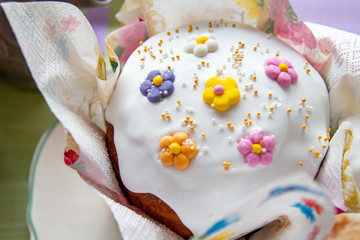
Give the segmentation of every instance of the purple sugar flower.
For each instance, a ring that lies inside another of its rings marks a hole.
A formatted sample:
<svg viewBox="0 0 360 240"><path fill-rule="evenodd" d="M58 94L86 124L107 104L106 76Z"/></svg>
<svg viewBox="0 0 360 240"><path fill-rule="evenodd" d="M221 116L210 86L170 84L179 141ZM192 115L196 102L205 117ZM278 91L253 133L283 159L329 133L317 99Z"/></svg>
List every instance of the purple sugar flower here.
<svg viewBox="0 0 360 240"><path fill-rule="evenodd" d="M146 80L141 84L140 89L141 93L145 96L147 97L150 102L157 102L161 100L161 99L170 95L173 93L174 89L173 81L175 80L175 76L173 72L170 70L161 71L157 70L152 70L147 76Z"/></svg>

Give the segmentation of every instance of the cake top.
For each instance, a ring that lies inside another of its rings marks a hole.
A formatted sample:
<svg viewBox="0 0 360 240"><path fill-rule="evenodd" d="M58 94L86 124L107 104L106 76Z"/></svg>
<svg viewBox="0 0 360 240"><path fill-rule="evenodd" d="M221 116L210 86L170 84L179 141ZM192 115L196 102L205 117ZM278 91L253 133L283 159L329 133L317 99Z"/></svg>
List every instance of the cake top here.
<svg viewBox="0 0 360 240"><path fill-rule="evenodd" d="M106 113L106 120L114 126L114 139L118 155L120 172L124 184L130 191L140 193L151 193L163 200L177 213L183 223L195 234L200 232L239 205L255 190L273 179L299 171L303 171L314 177L327 150L329 137L328 133L329 113L328 91L321 77L311 65L300 55L281 41L256 29L239 23L222 21L203 21L180 27L171 31L156 35L140 45L124 66Z"/></svg>

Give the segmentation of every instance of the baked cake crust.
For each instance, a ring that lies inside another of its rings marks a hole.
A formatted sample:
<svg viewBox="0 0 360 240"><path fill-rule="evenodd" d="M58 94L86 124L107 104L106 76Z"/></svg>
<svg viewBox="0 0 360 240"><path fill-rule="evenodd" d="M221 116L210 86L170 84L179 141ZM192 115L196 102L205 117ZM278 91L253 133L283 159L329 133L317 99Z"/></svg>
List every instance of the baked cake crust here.
<svg viewBox="0 0 360 240"><path fill-rule="evenodd" d="M192 236L191 231L187 227L183 225L176 213L163 201L152 194L146 193L143 194L139 193L134 193L128 190L124 185L121 180L116 149L113 138L114 134L114 130L113 125L107 123L106 141L109 154L113 169L115 173L120 186L126 197L130 203L138 208L152 218L162 223L166 224L166 226L184 238L188 238Z"/></svg>

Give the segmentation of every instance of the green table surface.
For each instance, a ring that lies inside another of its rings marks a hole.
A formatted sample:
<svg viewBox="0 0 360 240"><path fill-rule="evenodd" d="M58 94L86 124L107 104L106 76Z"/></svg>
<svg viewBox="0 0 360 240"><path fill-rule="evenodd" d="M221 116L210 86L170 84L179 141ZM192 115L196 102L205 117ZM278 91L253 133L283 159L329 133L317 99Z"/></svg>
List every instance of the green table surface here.
<svg viewBox="0 0 360 240"><path fill-rule="evenodd" d="M26 221L26 209L28 201L28 180L31 161L36 146L42 135L56 120L39 91L21 88L2 80L0 75L0 239L8 240L29 239L29 233Z"/></svg>
<svg viewBox="0 0 360 240"><path fill-rule="evenodd" d="M26 210L29 198L28 180L31 162L36 147L43 133L57 121L56 117L51 112L40 92L36 89L25 89L12 84L10 79L4 80L0 73L0 240L21 240L30 238L26 220ZM121 26L115 19L115 14L122 6L124 0L115 0L108 6L109 10L106 14L108 16L103 16L104 11L100 11L102 15L96 17L97 12L92 14L93 19L89 19L95 31L99 38L106 38L99 33L107 33L113 29Z"/></svg>

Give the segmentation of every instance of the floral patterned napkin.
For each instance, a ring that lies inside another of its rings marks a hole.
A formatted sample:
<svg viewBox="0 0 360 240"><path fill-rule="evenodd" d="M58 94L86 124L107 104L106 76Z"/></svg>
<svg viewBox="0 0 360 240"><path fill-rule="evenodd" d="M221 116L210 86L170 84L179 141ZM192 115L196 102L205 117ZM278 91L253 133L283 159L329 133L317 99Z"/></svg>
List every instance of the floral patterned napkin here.
<svg viewBox="0 0 360 240"><path fill-rule="evenodd" d="M117 183L110 163L105 144L105 128L104 113L120 71L120 67L137 46L137 42L159 32L195 20L220 18L244 22L276 36L290 45L306 57L325 78L330 89L330 94L336 101L337 92L331 92L344 82L338 71L329 71L340 65L332 65L339 57L338 46L324 40L319 41L302 21L298 19L287 0L269 0L257 1L229 0L208 2L204 0L195 1L183 0L180 6L178 1L144 0L127 1L117 17L128 24L112 33L107 37L107 48L111 67L108 71L95 36L89 23L77 8L70 4L55 2L29 3L5 3L1 4L15 34L33 76L48 105L67 130L67 144L64 156L65 163L77 171L81 178L96 189L108 204L114 214L124 239L181 239L176 234L146 216L128 204ZM301 175L287 177L280 182L272 182L247 200L249 205L239 207L214 224L212 228L206 229L199 239L232 239L237 236L249 233L265 225L262 231L253 234L253 239L262 239L262 235L269 239L291 239L300 235L305 239L323 239L332 224L333 209L330 199L309 177ZM335 116L332 129L336 129L343 119ZM335 146L343 146L346 142L340 137ZM342 154L340 160L331 165L341 166L344 162ZM262 218L253 218L259 214L253 214L261 209ZM351 116L352 112L340 111L344 115ZM331 154L333 160L340 156L336 154ZM348 120L356 127L355 121ZM326 178L322 183L327 187ZM356 94L359 90L354 88Z"/></svg>

